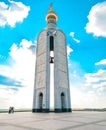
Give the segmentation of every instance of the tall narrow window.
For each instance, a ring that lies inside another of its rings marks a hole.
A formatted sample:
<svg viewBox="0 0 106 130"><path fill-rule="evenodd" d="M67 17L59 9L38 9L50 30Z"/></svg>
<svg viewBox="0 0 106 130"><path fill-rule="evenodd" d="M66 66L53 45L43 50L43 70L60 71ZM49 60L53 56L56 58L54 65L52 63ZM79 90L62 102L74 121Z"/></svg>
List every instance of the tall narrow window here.
<svg viewBox="0 0 106 130"><path fill-rule="evenodd" d="M54 63L54 37L52 36L50 36L50 63Z"/></svg>
<svg viewBox="0 0 106 130"><path fill-rule="evenodd" d="M54 51L54 37L52 36L50 36L50 51Z"/></svg>
<svg viewBox="0 0 106 130"><path fill-rule="evenodd" d="M50 111L54 111L54 37L52 36L50 36Z"/></svg>

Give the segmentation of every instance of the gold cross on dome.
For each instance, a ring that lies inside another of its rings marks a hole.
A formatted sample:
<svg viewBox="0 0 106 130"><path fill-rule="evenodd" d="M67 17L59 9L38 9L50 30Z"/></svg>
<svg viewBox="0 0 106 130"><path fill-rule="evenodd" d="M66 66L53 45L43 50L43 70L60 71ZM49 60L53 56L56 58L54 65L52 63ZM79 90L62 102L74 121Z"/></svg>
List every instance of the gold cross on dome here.
<svg viewBox="0 0 106 130"><path fill-rule="evenodd" d="M52 2L49 7L49 10L52 11L53 9Z"/></svg>

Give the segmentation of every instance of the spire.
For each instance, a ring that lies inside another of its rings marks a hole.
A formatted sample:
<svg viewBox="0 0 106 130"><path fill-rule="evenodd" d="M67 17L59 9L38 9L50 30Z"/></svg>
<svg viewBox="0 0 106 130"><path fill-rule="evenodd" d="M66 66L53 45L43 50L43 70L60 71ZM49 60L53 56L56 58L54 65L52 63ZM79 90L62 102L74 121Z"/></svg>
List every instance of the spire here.
<svg viewBox="0 0 106 130"><path fill-rule="evenodd" d="M52 11L53 11L53 9L52 2L49 7L49 10Z"/></svg>

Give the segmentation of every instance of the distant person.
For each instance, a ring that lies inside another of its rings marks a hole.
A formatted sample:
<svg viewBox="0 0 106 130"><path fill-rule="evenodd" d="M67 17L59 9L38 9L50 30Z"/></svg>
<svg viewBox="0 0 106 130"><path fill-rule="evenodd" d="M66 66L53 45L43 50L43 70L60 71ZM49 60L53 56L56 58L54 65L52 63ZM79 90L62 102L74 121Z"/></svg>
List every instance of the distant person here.
<svg viewBox="0 0 106 130"><path fill-rule="evenodd" d="M14 113L14 107L11 107L11 113Z"/></svg>
<svg viewBox="0 0 106 130"><path fill-rule="evenodd" d="M8 112L9 114L14 113L14 107L9 107L9 111Z"/></svg>
<svg viewBox="0 0 106 130"><path fill-rule="evenodd" d="M8 113L10 114L11 112L11 108L13 107L9 107L9 109Z"/></svg>

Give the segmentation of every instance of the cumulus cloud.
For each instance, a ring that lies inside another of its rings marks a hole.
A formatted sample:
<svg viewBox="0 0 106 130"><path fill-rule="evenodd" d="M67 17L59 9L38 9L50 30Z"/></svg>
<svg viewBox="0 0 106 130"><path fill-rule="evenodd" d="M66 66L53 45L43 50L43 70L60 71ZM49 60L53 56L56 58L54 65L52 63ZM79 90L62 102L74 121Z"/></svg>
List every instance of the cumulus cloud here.
<svg viewBox="0 0 106 130"><path fill-rule="evenodd" d="M9 77L8 77L1 75L0 76L0 84L10 86L14 86L21 87L21 82L15 80Z"/></svg>
<svg viewBox="0 0 106 130"><path fill-rule="evenodd" d="M2 82L2 84L0 84L0 98L4 98L3 99L8 105L13 105L17 108L21 107L25 108L26 107L32 107L32 103L34 80L35 61L36 57L35 56L34 49L36 40L34 43L31 41L25 40L27 39L22 39L22 40L20 43L20 44L13 43L10 49L9 56L10 54L9 62L10 64L6 66L7 65L0 65L0 75L3 79ZM10 84L8 85L3 82L4 80ZM4 95L2 94L1 93L1 92L5 94ZM3 96L6 95L6 97ZM6 104L5 108L7 106ZM0 106L1 108L3 107L1 106Z"/></svg>
<svg viewBox="0 0 106 130"><path fill-rule="evenodd" d="M67 55L69 56L70 53L73 52L73 49L68 46L67 47Z"/></svg>
<svg viewBox="0 0 106 130"><path fill-rule="evenodd" d="M100 61L95 63L95 65L106 65L106 59L104 59Z"/></svg>
<svg viewBox="0 0 106 130"><path fill-rule="evenodd" d="M100 71L99 69L97 73L91 73L85 74L86 82L90 83L95 82L99 82L101 80L106 80L106 70L104 70L100 69Z"/></svg>
<svg viewBox="0 0 106 130"><path fill-rule="evenodd" d="M105 14L106 10L106 1L99 3L93 6L90 11L88 17L87 15L88 19L88 23L87 23L85 28L88 34L89 33L93 33L94 36L99 36L106 37L106 12Z"/></svg>
<svg viewBox="0 0 106 130"><path fill-rule="evenodd" d="M30 7L25 5L21 2L9 1L9 4L7 4L4 2L0 2L0 26L11 25L9 26L14 27L17 22L22 22L24 18L26 18L28 15L28 13L30 9Z"/></svg>
<svg viewBox="0 0 106 130"><path fill-rule="evenodd" d="M31 52L31 48L30 50L29 48L34 45L31 41L27 41L26 39L22 39L22 41L21 41L19 46L16 46L18 45L14 43L11 48L10 53L9 53L13 61L14 61L12 67L16 72L17 75L15 76L18 78L23 79L28 82L31 81L29 80L33 78L29 78L29 75L32 75L34 72L33 68L34 70L35 58L35 52L34 54L32 50Z"/></svg>
<svg viewBox="0 0 106 130"><path fill-rule="evenodd" d="M73 87L71 90L71 97L72 101L75 101L73 102L72 103L72 108L105 108L106 106L106 97L101 95L101 96L96 95L94 92L95 91L89 91L88 93L78 90L78 87L77 89Z"/></svg>
<svg viewBox="0 0 106 130"><path fill-rule="evenodd" d="M95 73L91 73L85 74L85 83L86 81L85 86L92 88L93 88L99 95L101 91L102 93L105 89L106 91L106 70L99 69L101 70L97 70L99 71Z"/></svg>
<svg viewBox="0 0 106 130"><path fill-rule="evenodd" d="M74 32L70 32L70 35L75 42L80 43L80 40L76 39L75 37L75 33Z"/></svg>

